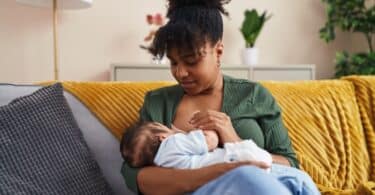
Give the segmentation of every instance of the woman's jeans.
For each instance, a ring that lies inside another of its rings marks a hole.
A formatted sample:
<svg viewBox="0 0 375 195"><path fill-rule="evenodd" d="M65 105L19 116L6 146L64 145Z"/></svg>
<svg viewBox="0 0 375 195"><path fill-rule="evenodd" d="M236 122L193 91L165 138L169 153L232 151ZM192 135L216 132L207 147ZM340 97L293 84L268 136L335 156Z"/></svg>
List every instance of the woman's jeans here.
<svg viewBox="0 0 375 195"><path fill-rule="evenodd" d="M308 174L298 169L280 165L274 164L272 165L271 174L261 169L254 166L242 166L228 172L216 179L204 185L191 194L195 195L277 195L291 195L289 194L298 195L311 195L320 194L316 186Z"/></svg>

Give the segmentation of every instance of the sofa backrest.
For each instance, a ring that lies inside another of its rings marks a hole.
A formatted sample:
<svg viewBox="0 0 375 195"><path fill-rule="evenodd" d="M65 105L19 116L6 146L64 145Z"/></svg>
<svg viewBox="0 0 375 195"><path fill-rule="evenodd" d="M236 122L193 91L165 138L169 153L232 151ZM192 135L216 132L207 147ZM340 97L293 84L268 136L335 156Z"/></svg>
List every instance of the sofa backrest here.
<svg viewBox="0 0 375 195"><path fill-rule="evenodd" d="M373 173L370 169L374 156L375 141L366 145L365 135L374 137L375 89L371 92L371 96L358 105L354 86L350 81L338 80L328 81L284 82L261 82L275 97L283 111L283 119L288 131L302 168L309 173L320 188L328 191L338 189L354 189L360 184L374 178ZM146 91L173 84L168 82L63 82L64 89L71 93L66 93L67 99L89 145L93 152L109 183L117 189L118 194L125 193L131 193L125 188L125 184L120 174L120 168L122 160L118 151L118 140L121 136L123 130L135 122ZM0 85L0 105L9 102L12 98L30 93L38 88L29 86L20 90L18 85L15 89L22 91L9 93L11 86ZM361 113L367 113L367 127L363 128L361 118ZM375 81L371 81L373 86L375 86ZM369 89L361 89L365 91Z"/></svg>
<svg viewBox="0 0 375 195"><path fill-rule="evenodd" d="M309 173L322 190L327 186L333 189L354 189L359 185L369 180L369 155L367 151L366 144L357 103L353 84L351 82L339 80L329 80L325 81L277 82L261 82L265 87L269 89L276 99L282 110L284 122L287 128L302 168Z"/></svg>
<svg viewBox="0 0 375 195"><path fill-rule="evenodd" d="M369 159L353 84L347 81L332 80L330 81L286 82L263 82L262 84L269 89L279 103L283 111L283 119L288 130L302 168L310 174L318 185L325 186L330 186L334 189L352 189L369 179ZM64 82L63 84L66 89L76 96L93 111L116 136L120 139L123 130L136 121L139 109L142 104L144 95L148 90L165 86L172 83L141 82L90 82L86 83Z"/></svg>
<svg viewBox="0 0 375 195"><path fill-rule="evenodd" d="M68 91L76 97L91 110L92 113L100 119L103 123L112 133L119 141L124 131L124 130L136 122L139 116L139 110L143 103L143 99L147 91L169 85L175 84L175 82L164 82L159 82L63 82L64 89Z"/></svg>
<svg viewBox="0 0 375 195"><path fill-rule="evenodd" d="M302 168L311 175L316 183L322 187L331 186L332 189L354 189L361 183L368 181L369 177L369 156L367 150L353 84L347 81L332 80L330 81L284 82L261 82L265 87L269 89L279 103L283 111L283 119L288 130ZM90 82L86 83L64 82L63 84L66 89L83 101L105 124L120 139L123 130L136 121L139 109L142 104L144 95L148 90L165 86L172 83L138 82Z"/></svg>

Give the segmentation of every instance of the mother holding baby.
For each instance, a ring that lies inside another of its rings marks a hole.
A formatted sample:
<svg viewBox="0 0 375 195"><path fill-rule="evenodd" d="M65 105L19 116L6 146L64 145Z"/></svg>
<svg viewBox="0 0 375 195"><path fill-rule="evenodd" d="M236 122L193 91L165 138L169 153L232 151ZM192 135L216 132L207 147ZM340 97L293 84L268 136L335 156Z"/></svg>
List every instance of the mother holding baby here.
<svg viewBox="0 0 375 195"><path fill-rule="evenodd" d="M223 32L223 23L221 14L228 15L223 6L230 0L169 0L167 15L169 22L159 29L149 50L154 56L159 57L166 55L170 61L170 71L178 83L174 86L158 89L147 93L142 107L140 111L140 120L159 122L169 127L174 126L185 131L199 128L203 130L215 130L219 136L220 143L238 142L244 139L251 139L259 146L271 154L273 163L269 174L262 169L271 168L259 161L255 161L228 163L221 163L201 168L189 170L185 169L174 169L151 166L138 169L131 168L125 161L122 168L122 173L129 188L139 194L159 194L163 195L191 193L195 195L222 194L233 194L237 195L258 194L264 195L277 194L320 194L309 175L298 169L298 162L286 129L283 124L280 109L272 95L258 83L245 80L236 79L223 75L220 69L224 48L222 40Z"/></svg>

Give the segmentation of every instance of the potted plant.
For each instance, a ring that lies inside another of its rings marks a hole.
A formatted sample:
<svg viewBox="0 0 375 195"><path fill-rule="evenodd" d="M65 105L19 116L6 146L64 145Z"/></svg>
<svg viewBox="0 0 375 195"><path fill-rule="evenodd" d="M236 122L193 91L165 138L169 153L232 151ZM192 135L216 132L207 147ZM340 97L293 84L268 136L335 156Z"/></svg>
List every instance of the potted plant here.
<svg viewBox="0 0 375 195"><path fill-rule="evenodd" d="M372 4L366 4L365 0L344 0L338 1L326 0L322 0L326 5L327 21L324 27L320 31L320 37L327 42L333 41L335 38L335 28L338 27L343 31L355 33L358 32L365 36L368 46L368 51L357 53L351 55L345 51L336 53L335 66L336 72L334 77L339 77L353 74L366 75L375 74L375 53L373 47L373 36L375 32L375 3L368 1L367 2Z"/></svg>
<svg viewBox="0 0 375 195"><path fill-rule="evenodd" d="M155 15L149 14L146 15L146 20L148 25L152 27L151 28L149 32L144 38L144 44L142 44L141 43L140 48L147 50L148 50L149 46L149 45L153 40L157 31L159 30L159 28L165 24L165 18L162 14L158 13L153 14ZM156 57L152 57L151 63L154 64L166 64L167 62L166 58L164 55L163 58L160 59Z"/></svg>
<svg viewBox="0 0 375 195"><path fill-rule="evenodd" d="M244 38L245 42L245 49L242 50L242 63L245 65L250 65L250 66L254 65L258 63L258 48L254 47L256 40L264 24L271 16L267 16L266 10L265 12L263 12L260 16L257 11L258 10L253 9L251 10L245 10L244 14L245 16L242 26L240 30Z"/></svg>

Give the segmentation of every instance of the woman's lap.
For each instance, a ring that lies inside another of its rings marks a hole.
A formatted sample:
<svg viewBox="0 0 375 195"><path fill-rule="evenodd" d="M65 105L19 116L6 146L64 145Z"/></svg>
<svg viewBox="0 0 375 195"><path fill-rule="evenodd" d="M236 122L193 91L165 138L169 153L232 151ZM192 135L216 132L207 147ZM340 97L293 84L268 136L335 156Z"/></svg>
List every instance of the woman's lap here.
<svg viewBox="0 0 375 195"><path fill-rule="evenodd" d="M264 170L258 168L254 166L242 166L232 170L223 175L216 179L208 183L196 190L193 194L194 195L222 194L223 195L240 195L244 194L259 195L290 194L288 190L284 185L279 182L272 176ZM274 186L271 188L268 186Z"/></svg>
<svg viewBox="0 0 375 195"><path fill-rule="evenodd" d="M290 194L320 194L315 185L307 174L297 169L285 166L277 165L273 165L272 168L271 173L267 173L266 171L254 166L243 166L230 171L225 174L201 187L191 194L196 195L202 195L215 194L234 195L250 194L252 195L283 194L287 195Z"/></svg>

